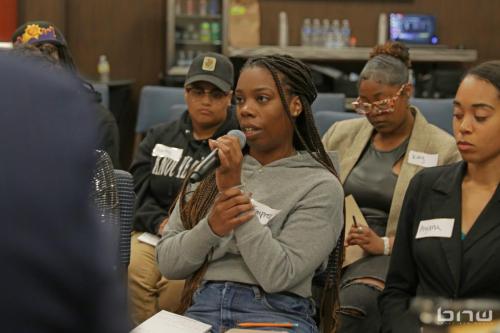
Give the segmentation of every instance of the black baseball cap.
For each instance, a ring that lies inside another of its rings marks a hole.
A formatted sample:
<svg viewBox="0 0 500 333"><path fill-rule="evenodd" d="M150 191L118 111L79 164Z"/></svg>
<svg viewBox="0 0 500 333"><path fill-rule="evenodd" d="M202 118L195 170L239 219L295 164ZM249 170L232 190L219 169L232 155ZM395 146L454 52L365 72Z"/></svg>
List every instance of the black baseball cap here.
<svg viewBox="0 0 500 333"><path fill-rule="evenodd" d="M199 55L193 59L193 61L189 69L185 82L185 86L189 85L196 82L203 81L211 83L221 90L227 93L232 89L234 82L234 71L232 63L226 56L215 53L205 53Z"/></svg>

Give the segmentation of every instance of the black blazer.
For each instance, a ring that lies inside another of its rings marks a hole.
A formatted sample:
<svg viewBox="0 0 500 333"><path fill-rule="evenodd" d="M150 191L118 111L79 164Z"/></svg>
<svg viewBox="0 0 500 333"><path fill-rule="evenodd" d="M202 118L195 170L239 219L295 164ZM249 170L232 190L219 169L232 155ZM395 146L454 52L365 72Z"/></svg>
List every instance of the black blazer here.
<svg viewBox="0 0 500 333"><path fill-rule="evenodd" d="M404 323L410 316L408 312L409 303L414 296L436 296L454 299L463 298L500 298L500 223L500 190L498 186L494 194L463 241L461 239L461 186L467 165L465 161L457 163L423 170L414 177L406 193L400 218L386 283L385 289L379 299L379 305L382 315L383 327L381 332L410 332L409 328L404 327ZM420 221L438 218L451 218L455 220L451 238L429 238L415 239Z"/></svg>

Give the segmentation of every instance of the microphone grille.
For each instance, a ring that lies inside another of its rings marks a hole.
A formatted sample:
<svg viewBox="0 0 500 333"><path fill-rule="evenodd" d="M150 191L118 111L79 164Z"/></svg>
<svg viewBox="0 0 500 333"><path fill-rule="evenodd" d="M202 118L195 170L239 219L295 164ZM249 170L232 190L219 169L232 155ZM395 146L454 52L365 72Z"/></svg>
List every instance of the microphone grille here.
<svg viewBox="0 0 500 333"><path fill-rule="evenodd" d="M234 129L232 130L231 130L226 134L229 135L234 136L238 138L240 145L241 149L242 148L245 146L246 142L246 137L245 135L242 131Z"/></svg>

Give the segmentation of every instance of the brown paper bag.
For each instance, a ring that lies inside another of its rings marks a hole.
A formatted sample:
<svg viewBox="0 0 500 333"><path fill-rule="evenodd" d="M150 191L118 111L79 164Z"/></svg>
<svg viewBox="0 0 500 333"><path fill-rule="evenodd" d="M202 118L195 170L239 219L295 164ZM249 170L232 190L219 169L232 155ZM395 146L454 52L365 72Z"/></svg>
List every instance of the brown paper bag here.
<svg viewBox="0 0 500 333"><path fill-rule="evenodd" d="M345 198L345 238L347 238L348 233L354 223L354 216L358 226L368 226L366 221L362 213L353 196L351 194ZM345 256L343 264L343 268L362 258L366 256L366 252L358 245L348 246L345 250Z"/></svg>
<svg viewBox="0 0 500 333"><path fill-rule="evenodd" d="M228 32L229 46L236 47L255 47L260 45L260 8L258 0L230 0L229 7L229 23Z"/></svg>

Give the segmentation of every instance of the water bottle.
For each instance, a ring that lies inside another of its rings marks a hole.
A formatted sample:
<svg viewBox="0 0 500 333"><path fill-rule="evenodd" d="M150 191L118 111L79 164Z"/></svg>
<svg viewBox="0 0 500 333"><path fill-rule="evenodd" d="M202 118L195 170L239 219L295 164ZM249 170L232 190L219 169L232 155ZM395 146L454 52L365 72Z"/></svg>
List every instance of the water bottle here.
<svg viewBox="0 0 500 333"><path fill-rule="evenodd" d="M330 30L330 21L327 19L323 19L322 24L321 44L321 46L326 47L328 38L328 34Z"/></svg>
<svg viewBox="0 0 500 333"><path fill-rule="evenodd" d="M312 28L311 24L311 20L309 18L305 18L303 23L301 31L301 45L304 46L311 46Z"/></svg>
<svg viewBox="0 0 500 333"><path fill-rule="evenodd" d="M101 82L109 82L110 78L110 66L108 61L106 55L100 55L98 64L97 69L99 76Z"/></svg>
<svg viewBox="0 0 500 333"><path fill-rule="evenodd" d="M180 67L185 67L186 65L186 56L184 50L179 50L178 53L176 65Z"/></svg>
<svg viewBox="0 0 500 333"><path fill-rule="evenodd" d="M321 40L322 32L320 19L316 18L314 20L313 18L312 35L311 42L312 46L321 46Z"/></svg>
<svg viewBox="0 0 500 333"><path fill-rule="evenodd" d="M342 36L341 32L340 23L338 19L335 19L333 22L332 32L333 36L333 48L338 48L342 46Z"/></svg>
<svg viewBox="0 0 500 333"><path fill-rule="evenodd" d="M342 46L346 47L350 46L350 41L351 33L350 24L348 19L344 19L342 22L341 34L342 36Z"/></svg>

